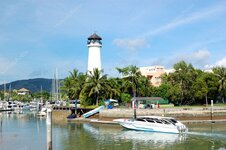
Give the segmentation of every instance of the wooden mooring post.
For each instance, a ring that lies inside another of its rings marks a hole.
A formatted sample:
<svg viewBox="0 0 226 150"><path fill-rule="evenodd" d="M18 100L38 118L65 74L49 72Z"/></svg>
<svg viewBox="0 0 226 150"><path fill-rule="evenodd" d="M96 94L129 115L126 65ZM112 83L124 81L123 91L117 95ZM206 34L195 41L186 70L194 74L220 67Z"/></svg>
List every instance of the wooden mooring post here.
<svg viewBox="0 0 226 150"><path fill-rule="evenodd" d="M211 120L213 120L213 100L211 100Z"/></svg>
<svg viewBox="0 0 226 150"><path fill-rule="evenodd" d="M2 120L2 114L0 114L0 131L2 135L2 123L3 125Z"/></svg>
<svg viewBox="0 0 226 150"><path fill-rule="evenodd" d="M47 141L47 150L52 150L52 110L51 109L47 109L46 125L47 139L46 137Z"/></svg>

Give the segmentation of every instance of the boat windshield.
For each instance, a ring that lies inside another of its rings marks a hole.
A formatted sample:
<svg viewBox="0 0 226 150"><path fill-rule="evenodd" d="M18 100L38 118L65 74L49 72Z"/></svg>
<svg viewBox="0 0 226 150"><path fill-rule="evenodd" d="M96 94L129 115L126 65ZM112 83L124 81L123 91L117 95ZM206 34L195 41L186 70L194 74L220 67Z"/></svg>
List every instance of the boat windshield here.
<svg viewBox="0 0 226 150"><path fill-rule="evenodd" d="M141 121L145 122L145 119L143 118L137 118L136 121Z"/></svg>
<svg viewBox="0 0 226 150"><path fill-rule="evenodd" d="M134 119L137 121L146 122L152 123L167 124L171 124L175 125L177 122L175 119L171 118L155 118L145 117L142 117Z"/></svg>
<svg viewBox="0 0 226 150"><path fill-rule="evenodd" d="M152 123L167 124L174 124L174 126L176 122L177 124L177 121L173 119L168 119L154 118L137 118L136 121L139 121Z"/></svg>
<svg viewBox="0 0 226 150"><path fill-rule="evenodd" d="M174 119L170 119L171 122L176 123L178 122Z"/></svg>
<svg viewBox="0 0 226 150"><path fill-rule="evenodd" d="M156 122L151 118L145 119L149 122L154 123Z"/></svg>

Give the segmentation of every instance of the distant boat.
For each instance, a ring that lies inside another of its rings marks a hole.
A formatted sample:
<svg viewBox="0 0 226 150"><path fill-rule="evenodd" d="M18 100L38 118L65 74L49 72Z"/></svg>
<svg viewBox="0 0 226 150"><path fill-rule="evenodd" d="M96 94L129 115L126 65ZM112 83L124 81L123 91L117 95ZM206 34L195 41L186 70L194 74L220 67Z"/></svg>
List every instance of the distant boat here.
<svg viewBox="0 0 226 150"><path fill-rule="evenodd" d="M37 112L36 116L40 117L44 117L48 114L46 113L52 110L51 105L45 105L45 106L41 108L41 110Z"/></svg>
<svg viewBox="0 0 226 150"><path fill-rule="evenodd" d="M188 130L188 128L183 124L179 121L178 121L173 118L169 117L151 116L140 116L135 119L118 119L112 120L118 123L122 126L128 129L135 130L145 131L154 132L172 133L176 134L181 133L186 133Z"/></svg>
<svg viewBox="0 0 226 150"><path fill-rule="evenodd" d="M8 107L8 102L6 101L0 101L0 111L13 111L13 109Z"/></svg>
<svg viewBox="0 0 226 150"><path fill-rule="evenodd" d="M42 103L41 103L37 101L31 101L29 104L30 110L34 110L35 111L40 110Z"/></svg>
<svg viewBox="0 0 226 150"><path fill-rule="evenodd" d="M35 115L40 116L46 116L47 112L47 108L45 107L44 107Z"/></svg>

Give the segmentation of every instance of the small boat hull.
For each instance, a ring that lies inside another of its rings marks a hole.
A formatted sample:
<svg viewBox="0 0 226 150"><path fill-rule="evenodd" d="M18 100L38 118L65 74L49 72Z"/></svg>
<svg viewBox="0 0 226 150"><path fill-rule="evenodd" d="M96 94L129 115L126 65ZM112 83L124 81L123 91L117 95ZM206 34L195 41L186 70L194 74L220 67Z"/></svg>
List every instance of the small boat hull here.
<svg viewBox="0 0 226 150"><path fill-rule="evenodd" d="M174 123L169 121L167 122L167 117L161 118L154 117L154 118L155 121L151 120L148 119L153 118L153 117L145 116L147 117L140 117L143 119L115 119L114 121L118 123L125 128L133 130L138 130L143 131L154 132L171 133L176 134L183 133L187 131L187 127L181 123L182 122L177 121ZM159 121L163 120L162 121L162 122ZM150 122L151 121L153 122Z"/></svg>

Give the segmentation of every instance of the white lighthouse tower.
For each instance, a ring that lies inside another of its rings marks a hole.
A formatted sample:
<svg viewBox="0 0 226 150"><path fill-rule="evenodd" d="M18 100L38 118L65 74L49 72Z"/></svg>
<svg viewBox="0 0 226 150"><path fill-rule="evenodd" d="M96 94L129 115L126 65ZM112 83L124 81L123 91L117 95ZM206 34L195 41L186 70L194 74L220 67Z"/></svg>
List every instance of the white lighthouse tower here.
<svg viewBox="0 0 226 150"><path fill-rule="evenodd" d="M102 46L101 40L103 39L95 33L93 34L89 37L88 36L88 40L87 44L89 52L88 57L88 71L94 72L93 71L94 68L98 68L98 70L101 70L101 59L100 50Z"/></svg>

